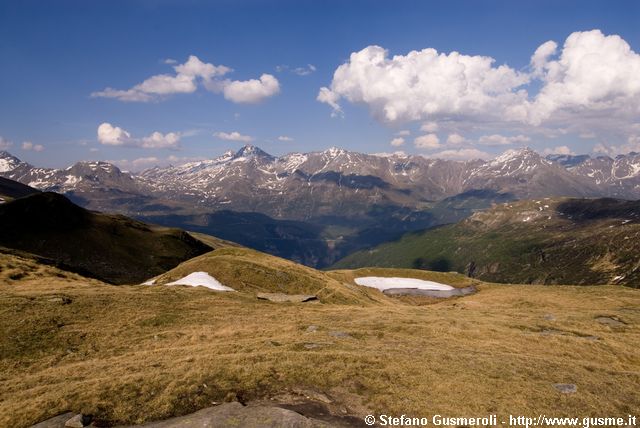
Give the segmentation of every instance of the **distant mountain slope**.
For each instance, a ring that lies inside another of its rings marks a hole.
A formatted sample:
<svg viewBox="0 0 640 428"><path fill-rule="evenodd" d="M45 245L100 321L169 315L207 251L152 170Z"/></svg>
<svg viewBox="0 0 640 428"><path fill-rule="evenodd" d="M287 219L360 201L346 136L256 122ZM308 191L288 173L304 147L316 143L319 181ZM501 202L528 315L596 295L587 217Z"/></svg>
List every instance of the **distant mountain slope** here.
<svg viewBox="0 0 640 428"><path fill-rule="evenodd" d="M519 150L510 150L495 159L469 171L469 175L465 182L465 189L490 189L500 192L507 192L513 194L519 199L525 199L537 197L572 196L599 196L602 190L583 176L576 176L562 166L542 157L533 150L526 148Z"/></svg>
<svg viewBox="0 0 640 428"><path fill-rule="evenodd" d="M0 203L5 202L9 200L26 196L31 195L29 194L39 193L39 190L35 189L16 181L0 177Z"/></svg>
<svg viewBox="0 0 640 428"><path fill-rule="evenodd" d="M542 197L592 197L615 196L630 199L640 198L640 154L632 153L615 158L561 155L552 155L544 158L529 148L510 150L493 160L457 161L427 158L417 155L371 155L333 148L318 152L287 154L276 158L255 146L247 145L234 152L230 151L216 158L167 167L155 167L137 174L127 173L106 162L79 162L65 169L37 168L5 152L0 152L0 175L42 190L66 194L83 206L106 211L116 211L131 215L150 211L156 214L189 214L219 210L261 213L277 219L309 221L330 217L349 219L365 219L371 206L396 207L419 211L424 205L473 190L484 190L509 194L518 199Z"/></svg>
<svg viewBox="0 0 640 428"><path fill-rule="evenodd" d="M335 148L309 153L293 153L275 157L254 146L248 145L215 158L167 167L155 167L137 174L128 173L107 162L97 161L79 162L65 169L37 168L5 152L0 152L0 175L43 190L61 193L82 207L105 212L115 212L146 221L211 234L275 255L316 267L325 267L352 252L395 239L407 232L456 222L496 202L545 197L613 197L629 199L640 199L640 155L632 153L614 158L564 155L552 155L544 158L529 148L510 150L493 160L457 161L427 158L419 155L371 155Z"/></svg>
<svg viewBox="0 0 640 428"><path fill-rule="evenodd" d="M501 204L489 210L477 213L460 223L405 235L399 240L353 254L335 264L333 268L348 268L368 266L424 268L434 270L464 272L487 281L519 283L570 284L612 283L640 287L640 201L628 201L609 199L542 199Z"/></svg>
<svg viewBox="0 0 640 428"><path fill-rule="evenodd" d="M192 237L184 231L149 225L118 215L110 215L87 211L58 194L48 192L36 194L0 205L0 245L21 250L51 259L88 274L98 279L115 284L137 283L149 277L171 269L181 262L211 250L211 247Z"/></svg>

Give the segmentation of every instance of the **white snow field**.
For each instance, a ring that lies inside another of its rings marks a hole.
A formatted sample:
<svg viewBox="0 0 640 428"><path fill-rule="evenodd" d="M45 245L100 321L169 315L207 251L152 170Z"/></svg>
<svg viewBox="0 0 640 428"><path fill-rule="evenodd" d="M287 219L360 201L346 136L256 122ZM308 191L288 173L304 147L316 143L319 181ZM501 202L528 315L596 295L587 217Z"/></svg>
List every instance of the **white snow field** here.
<svg viewBox="0 0 640 428"><path fill-rule="evenodd" d="M194 272L186 276L173 282L166 284L167 285L175 285L202 286L213 290L220 291L235 291L235 290L222 284L214 278L205 272Z"/></svg>
<svg viewBox="0 0 640 428"><path fill-rule="evenodd" d="M359 285L375 288L381 291L400 288L445 291L454 289L454 287L436 282L412 278L382 277L361 277L355 278L355 282Z"/></svg>

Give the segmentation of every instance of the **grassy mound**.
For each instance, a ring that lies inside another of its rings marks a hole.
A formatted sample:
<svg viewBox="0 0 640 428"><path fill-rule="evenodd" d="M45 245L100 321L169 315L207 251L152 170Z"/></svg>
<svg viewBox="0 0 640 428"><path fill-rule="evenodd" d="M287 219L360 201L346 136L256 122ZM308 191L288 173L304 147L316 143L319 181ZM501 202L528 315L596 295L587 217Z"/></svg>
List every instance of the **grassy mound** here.
<svg viewBox="0 0 640 428"><path fill-rule="evenodd" d="M250 293L265 292L292 294L312 294L318 296L321 302L336 303L361 303L375 301L380 297L370 297L374 294L362 287L342 282L326 273L277 257L246 248L233 248L229 247L218 249L187 261L173 269L157 277L155 283L160 285L169 283L195 272L206 272L223 284L237 291Z"/></svg>

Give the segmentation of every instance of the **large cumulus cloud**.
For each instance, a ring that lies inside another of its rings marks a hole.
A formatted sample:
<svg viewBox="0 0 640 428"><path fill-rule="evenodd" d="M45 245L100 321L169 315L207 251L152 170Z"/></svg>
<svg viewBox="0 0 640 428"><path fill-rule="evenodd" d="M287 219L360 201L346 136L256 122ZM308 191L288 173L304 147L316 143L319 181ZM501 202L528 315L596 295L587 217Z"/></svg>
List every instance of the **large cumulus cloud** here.
<svg viewBox="0 0 640 428"><path fill-rule="evenodd" d="M351 54L348 61L337 68L329 85L320 89L317 100L330 106L334 115L343 114L343 104L347 102L366 106L374 117L383 123L426 122L431 133L438 129L437 123L447 123L450 131L457 132L456 124L478 124L486 130L512 130L519 133L527 131L561 135L572 133L615 133L620 140L635 140L640 122L640 57L621 36L604 34L599 30L571 33L561 46L553 40L542 43L531 56L529 66L519 71L505 64L497 64L492 57L465 55L457 52L443 53L430 48L393 56L381 46L369 46Z"/></svg>

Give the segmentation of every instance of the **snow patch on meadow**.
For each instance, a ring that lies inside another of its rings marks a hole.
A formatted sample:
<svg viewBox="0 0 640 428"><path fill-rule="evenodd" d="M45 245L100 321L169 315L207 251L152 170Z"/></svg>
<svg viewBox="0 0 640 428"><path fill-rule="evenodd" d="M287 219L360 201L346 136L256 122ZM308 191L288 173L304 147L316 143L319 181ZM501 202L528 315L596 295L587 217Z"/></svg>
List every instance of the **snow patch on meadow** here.
<svg viewBox="0 0 640 428"><path fill-rule="evenodd" d="M381 291L398 288L447 291L455 289L452 286L431 281L412 278L382 277L360 277L355 279L356 284L369 287L375 288Z"/></svg>
<svg viewBox="0 0 640 428"><path fill-rule="evenodd" d="M213 290L220 291L235 291L235 290L222 284L214 278L205 272L194 272L182 278L165 285L175 285L202 286Z"/></svg>

